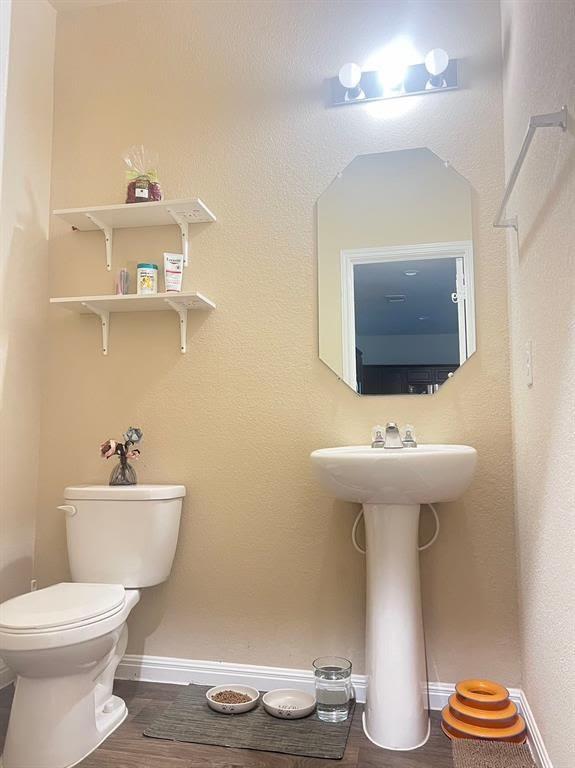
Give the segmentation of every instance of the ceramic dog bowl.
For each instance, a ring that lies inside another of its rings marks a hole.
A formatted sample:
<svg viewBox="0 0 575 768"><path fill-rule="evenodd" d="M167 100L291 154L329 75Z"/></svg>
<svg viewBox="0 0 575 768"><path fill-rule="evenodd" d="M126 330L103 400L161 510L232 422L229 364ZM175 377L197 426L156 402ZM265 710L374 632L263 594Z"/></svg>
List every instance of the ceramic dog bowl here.
<svg viewBox="0 0 575 768"><path fill-rule="evenodd" d="M265 710L271 715L278 718L287 719L294 719L306 717L314 711L316 706L316 700L313 695L297 689L277 689L265 693L262 700Z"/></svg>
<svg viewBox="0 0 575 768"><path fill-rule="evenodd" d="M221 713L230 714L236 714L246 712L252 709L257 705L260 695L257 689L248 686L231 684L232 685L222 685L211 688L206 693L207 704L214 710ZM227 703L214 701L213 696L222 691L232 691L250 696L250 701L242 703Z"/></svg>

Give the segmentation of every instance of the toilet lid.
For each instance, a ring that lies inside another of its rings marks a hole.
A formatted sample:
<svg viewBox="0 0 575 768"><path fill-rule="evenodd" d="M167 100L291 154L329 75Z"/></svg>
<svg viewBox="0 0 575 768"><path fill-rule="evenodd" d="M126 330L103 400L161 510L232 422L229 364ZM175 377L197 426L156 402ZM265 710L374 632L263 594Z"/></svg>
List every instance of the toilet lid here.
<svg viewBox="0 0 575 768"><path fill-rule="evenodd" d="M125 601L125 591L123 586L115 584L62 583L19 596L0 604L0 627L12 630L43 630L91 621L122 607Z"/></svg>

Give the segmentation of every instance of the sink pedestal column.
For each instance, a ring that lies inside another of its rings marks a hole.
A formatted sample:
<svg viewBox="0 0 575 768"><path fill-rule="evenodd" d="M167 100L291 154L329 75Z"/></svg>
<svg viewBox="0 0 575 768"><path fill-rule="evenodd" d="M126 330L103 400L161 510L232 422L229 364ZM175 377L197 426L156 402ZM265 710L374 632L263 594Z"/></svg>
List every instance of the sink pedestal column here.
<svg viewBox="0 0 575 768"><path fill-rule="evenodd" d="M427 741L430 727L428 711L427 680L420 590L418 536L420 505L363 504L367 546L366 669L368 682L367 697L363 720L365 733L372 742L381 747L394 750L408 750L417 748Z"/></svg>

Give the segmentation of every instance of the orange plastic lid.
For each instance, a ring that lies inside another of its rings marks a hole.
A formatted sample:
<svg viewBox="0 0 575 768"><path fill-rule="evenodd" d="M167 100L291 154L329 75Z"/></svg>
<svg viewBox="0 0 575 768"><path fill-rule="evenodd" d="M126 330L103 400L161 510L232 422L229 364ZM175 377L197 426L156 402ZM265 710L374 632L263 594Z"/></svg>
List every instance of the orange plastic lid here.
<svg viewBox="0 0 575 768"><path fill-rule="evenodd" d="M458 720L451 712L448 705L442 711L443 724L453 735L472 738L484 739L496 741L525 737L526 726L525 722L521 716L517 715L515 722L510 726L503 728L498 728L479 726L474 725Z"/></svg>
<svg viewBox="0 0 575 768"><path fill-rule="evenodd" d="M456 691L459 698L466 705L483 709L497 709L505 707L508 703L509 693L505 687L493 681L478 679L471 679L462 681L456 684Z"/></svg>
<svg viewBox="0 0 575 768"><path fill-rule="evenodd" d="M449 697L449 707L452 713L457 719L474 725L499 728L512 725L517 715L517 706L509 700L506 706L500 709L482 709L470 706L462 702L455 693Z"/></svg>

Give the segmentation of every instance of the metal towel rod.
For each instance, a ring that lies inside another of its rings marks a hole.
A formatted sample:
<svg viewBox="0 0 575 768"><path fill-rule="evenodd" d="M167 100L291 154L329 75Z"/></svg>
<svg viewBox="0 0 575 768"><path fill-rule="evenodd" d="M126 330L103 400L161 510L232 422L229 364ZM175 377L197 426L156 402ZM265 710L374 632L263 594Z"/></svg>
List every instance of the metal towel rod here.
<svg viewBox="0 0 575 768"><path fill-rule="evenodd" d="M517 159L514 165L507 183L503 199L496 217L493 226L502 228L509 227L513 228L518 232L517 216L508 219L503 218L507 203L512 193L523 163L534 135L538 128L560 127L565 132L567 128L567 107L564 105L560 111L546 114L537 115L530 118L527 131Z"/></svg>

